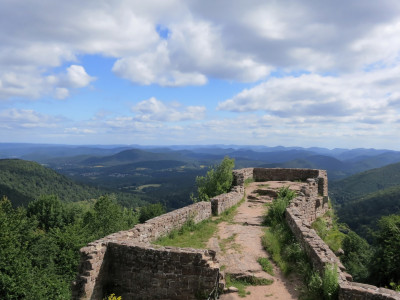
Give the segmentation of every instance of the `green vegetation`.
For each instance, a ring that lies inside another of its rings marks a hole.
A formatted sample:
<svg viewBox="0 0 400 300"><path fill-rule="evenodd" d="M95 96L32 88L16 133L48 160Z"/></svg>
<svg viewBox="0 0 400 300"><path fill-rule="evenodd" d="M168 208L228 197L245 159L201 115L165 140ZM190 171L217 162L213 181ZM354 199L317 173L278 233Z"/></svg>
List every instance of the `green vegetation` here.
<svg viewBox="0 0 400 300"><path fill-rule="evenodd" d="M271 205L269 206L268 213L265 217L264 223L269 226L273 226L275 225L283 222L286 208L290 202L295 196L296 198L296 192L291 190L287 187L284 187L279 190L277 198L273 201Z"/></svg>
<svg viewBox="0 0 400 300"><path fill-rule="evenodd" d="M148 220L163 214L166 212L165 209L162 204L158 203L154 204L149 204L145 206L141 207L139 217L139 222L142 223L143 223Z"/></svg>
<svg viewBox="0 0 400 300"><path fill-rule="evenodd" d="M252 286L269 285L273 283L273 280L269 279L254 277L236 278L232 278L229 273L227 274L225 279L227 288L228 287L234 287L238 289L238 295L241 297L245 297L251 293L247 291L246 290L247 286Z"/></svg>
<svg viewBox="0 0 400 300"><path fill-rule="evenodd" d="M246 186L248 186L250 183L255 182L254 178L250 177L252 178L249 178L245 179L244 184Z"/></svg>
<svg viewBox="0 0 400 300"><path fill-rule="evenodd" d="M268 273L273 276L274 276L274 273L273 266L269 260L268 258L263 257L259 257L257 260L257 261L261 266L263 270L264 271Z"/></svg>
<svg viewBox="0 0 400 300"><path fill-rule="evenodd" d="M110 190L103 190L87 185L79 184L56 172L39 164L34 162L15 159L0 159L0 196L6 196L11 200L14 207L21 206L26 206L32 201L39 198L42 195L54 195L64 202L72 202L83 201L97 198L104 194L110 193ZM118 201L130 207L136 207L144 204L138 196L117 191L113 192L118 195Z"/></svg>
<svg viewBox="0 0 400 300"><path fill-rule="evenodd" d="M162 237L153 243L160 245L165 246L200 248L205 248L207 242L217 230L217 222L208 219L201 222L197 224L194 223L192 219L189 219L180 229L172 231L168 236Z"/></svg>
<svg viewBox="0 0 400 300"><path fill-rule="evenodd" d="M205 176L200 176L196 177L197 196L192 196L193 202L202 201L209 201L211 198L229 191L232 185L233 180L233 176L232 171L234 167L234 160L227 157L225 157L222 162L218 165L210 168Z"/></svg>
<svg viewBox="0 0 400 300"><path fill-rule="evenodd" d="M400 185L388 188L368 194L366 194L342 204L342 205L338 210L338 214L342 222L348 224L350 228L371 242L373 241L372 231L377 230L379 219L383 216L387 216L391 214L400 214Z"/></svg>
<svg viewBox="0 0 400 300"><path fill-rule="evenodd" d="M0 160L0 196L7 195L12 200L13 206L25 205L43 195L55 195L63 201L80 201L98 197L102 194L99 190L92 187L77 184L52 170L44 167L37 163L28 161L11 159Z"/></svg>
<svg viewBox="0 0 400 300"><path fill-rule="evenodd" d="M234 234L233 234L227 238L220 240L219 245L222 252L223 253L227 253L225 252L229 249L233 249L237 252L241 253L241 249L240 245L234 242L237 235L235 232ZM218 239L220 239L219 236Z"/></svg>
<svg viewBox="0 0 400 300"><path fill-rule="evenodd" d="M372 247L368 244L366 240L362 238L353 231L349 231L345 236L343 240L342 247L344 254L340 258L347 271L353 276L354 281L359 282L368 282L371 275L371 269L373 255L374 253Z"/></svg>
<svg viewBox="0 0 400 300"><path fill-rule="evenodd" d="M378 230L376 233L376 242L375 246L376 250L373 260L372 274L373 274L372 282L382 285L386 285L396 289L400 284L400 215L389 215L391 216L382 217L378 223Z"/></svg>
<svg viewBox="0 0 400 300"><path fill-rule="evenodd" d="M0 201L0 299L71 299L70 283L75 279L77 267L79 262L79 249L89 242L119 230L125 230L134 226L137 222L138 216L132 209L122 208L112 196L104 196L91 203L78 203L62 202L57 196L42 196L28 205L28 210L22 207L13 208L10 201L4 196Z"/></svg>
<svg viewBox="0 0 400 300"><path fill-rule="evenodd" d="M202 222L195 224L193 219L189 219L180 229L174 230L167 236L161 238L153 243L164 246L186 247L195 248L205 248L208 241L217 231L217 225L222 222L232 222L233 219L237 211L237 207L244 201L244 197L239 203L233 206L225 211L219 216L217 218L204 220Z"/></svg>
<svg viewBox="0 0 400 300"><path fill-rule="evenodd" d="M329 246L332 251L336 252L342 247L343 241L346 236L342 231L347 228L343 225L338 223L336 217L331 217L335 215L334 214L331 209L324 217L319 217L312 223L312 227L317 233L325 242Z"/></svg>
<svg viewBox="0 0 400 300"><path fill-rule="evenodd" d="M356 233L343 224L338 224L337 219L332 210L329 216L325 216L316 220L312 225L321 238L326 242L333 251L337 251L340 247L344 251L340 258L347 271L353 276L354 281L368 283L391 288L396 289L400 283L400 215L383 216L378 222L378 230L371 233L373 243L371 245Z"/></svg>
<svg viewBox="0 0 400 300"><path fill-rule="evenodd" d="M289 228L284 219L284 213L291 200L296 196L295 192L283 187L279 192L277 197L271 204L265 217L265 223L271 227L265 229L265 233L262 239L262 243L274 261L282 271L286 275L294 271L302 277L305 284L305 288L302 292L304 298L311 299L335 299L333 292L337 290L337 272L334 273L329 270L325 270L323 278L313 269L305 253ZM323 291L326 287L327 292Z"/></svg>
<svg viewBox="0 0 400 300"><path fill-rule="evenodd" d="M330 300L337 299L339 290L338 277L338 273L337 266L335 265L326 265L324 271L324 273L322 279L322 284L323 298L326 299Z"/></svg>
<svg viewBox="0 0 400 300"><path fill-rule="evenodd" d="M341 205L354 200L359 199L365 195L400 185L400 163L396 163L377 169L373 169L351 176L339 181L333 182L330 186L330 191L336 204Z"/></svg>
<svg viewBox="0 0 400 300"><path fill-rule="evenodd" d="M378 221L382 216L386 216L392 214L400 214L400 163L396 163L381 168L369 170L330 184L330 195L334 202L340 221L348 224L351 229L366 239L371 243L374 240L372 232L378 228Z"/></svg>

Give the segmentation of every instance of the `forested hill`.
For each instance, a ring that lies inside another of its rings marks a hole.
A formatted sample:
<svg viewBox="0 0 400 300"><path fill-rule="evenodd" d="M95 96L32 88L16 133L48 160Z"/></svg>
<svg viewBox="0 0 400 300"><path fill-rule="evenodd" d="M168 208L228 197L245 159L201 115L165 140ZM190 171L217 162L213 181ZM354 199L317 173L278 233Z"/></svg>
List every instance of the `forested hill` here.
<svg viewBox="0 0 400 300"><path fill-rule="evenodd" d="M340 221L348 224L352 230L356 231L357 233L370 240L372 239L370 232L376 228L378 220L383 216L387 216L393 214L400 214L400 163L396 163L380 168L371 170L354 175L342 180L330 183L330 195L334 201Z"/></svg>
<svg viewBox="0 0 400 300"><path fill-rule="evenodd" d="M63 201L70 201L74 202L96 198L108 192L87 185L79 184L56 172L39 164L34 162L16 159L2 159L0 162L0 198L4 195L8 197L14 206L26 205L31 201L38 198L41 195L56 195ZM130 200L139 203L136 198Z"/></svg>
<svg viewBox="0 0 400 300"><path fill-rule="evenodd" d="M353 201L358 201L359 199L367 194L372 193L400 185L400 163L394 163L396 164L391 164L384 167L373 169L353 175L342 180L330 183L330 195L335 201L339 205Z"/></svg>

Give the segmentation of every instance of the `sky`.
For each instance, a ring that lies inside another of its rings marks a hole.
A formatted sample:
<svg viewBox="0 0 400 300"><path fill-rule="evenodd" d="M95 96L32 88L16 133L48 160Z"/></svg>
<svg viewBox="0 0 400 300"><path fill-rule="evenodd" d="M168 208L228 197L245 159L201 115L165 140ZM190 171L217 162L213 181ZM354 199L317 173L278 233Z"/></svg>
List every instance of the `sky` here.
<svg viewBox="0 0 400 300"><path fill-rule="evenodd" d="M107 0L0 0L0 142L17 142L63 144L105 144L190 145L222 144L343 148L380 148L400 150L400 0L335 0L280 1L170 0Z"/></svg>

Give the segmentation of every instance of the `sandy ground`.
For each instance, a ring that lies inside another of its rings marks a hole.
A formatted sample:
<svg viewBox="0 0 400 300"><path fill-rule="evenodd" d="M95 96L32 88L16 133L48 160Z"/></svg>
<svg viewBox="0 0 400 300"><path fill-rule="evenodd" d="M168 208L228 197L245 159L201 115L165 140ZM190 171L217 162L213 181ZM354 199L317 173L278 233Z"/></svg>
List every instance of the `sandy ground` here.
<svg viewBox="0 0 400 300"><path fill-rule="evenodd" d="M303 183L289 182L265 182L267 183L253 182L246 189L246 201L239 207L232 223L228 223L224 222L219 224L218 233L208 241L208 248L217 251L217 257L221 266L225 266L225 273L233 274L233 276L254 276L262 278L273 279L273 284L266 286L253 286L247 287L246 291L251 293L244 299L298 299L299 294L298 287L301 286L301 282L297 277L293 275L285 277L280 270L274 264L274 277L263 271L257 260L260 257L270 257L264 249L261 242L261 238L265 229L262 225L263 216L266 211L265 203L272 201L273 191L277 191L280 187L290 185L290 189L299 190ZM225 300L238 299L242 299L237 293L222 294L219 298ZM259 189L265 190L268 195L264 195Z"/></svg>

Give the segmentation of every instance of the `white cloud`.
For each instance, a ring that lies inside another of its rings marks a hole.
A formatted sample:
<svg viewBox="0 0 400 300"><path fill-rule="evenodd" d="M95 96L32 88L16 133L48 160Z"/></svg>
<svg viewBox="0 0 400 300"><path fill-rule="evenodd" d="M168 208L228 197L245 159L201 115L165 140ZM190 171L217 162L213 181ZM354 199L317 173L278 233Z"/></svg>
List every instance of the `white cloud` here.
<svg viewBox="0 0 400 300"><path fill-rule="evenodd" d="M15 129L40 128L53 128L58 127L58 123L61 119L46 115L42 114L30 109L17 109L14 108L10 109L0 110L0 126L11 130Z"/></svg>
<svg viewBox="0 0 400 300"><path fill-rule="evenodd" d="M92 129L82 128L73 127L69 128L65 128L64 132L66 133L75 134L92 134L96 133L96 131Z"/></svg>
<svg viewBox="0 0 400 300"><path fill-rule="evenodd" d="M71 66L67 68L67 72L64 83L63 81L63 84L68 87L73 88L81 88L86 86L90 84L95 78L92 77L88 75L83 67L78 65L71 65Z"/></svg>
<svg viewBox="0 0 400 300"><path fill-rule="evenodd" d="M306 74L296 77L272 78L250 89L245 89L234 97L219 104L217 109L238 112L262 111L268 114L284 117L296 116L311 117L319 116L324 117L346 117L355 120L376 119L383 115L382 121L388 121L388 114L397 114L396 108L400 108L398 87L400 83L400 65L391 69L377 70L366 73L358 73L339 77L329 76L323 76L316 74Z"/></svg>
<svg viewBox="0 0 400 300"><path fill-rule="evenodd" d="M206 108L202 106L192 106L182 107L178 104L171 104L167 105L153 97L151 98L140 102L131 109L137 113L135 119L142 121L152 121L171 122L175 122L191 120L199 120L203 118L206 110Z"/></svg>
<svg viewBox="0 0 400 300"><path fill-rule="evenodd" d="M89 85L95 78L87 74L83 66L76 65L72 65L67 68L65 73L56 74L43 76L37 69L25 67L18 71L6 72L2 72L0 69L0 99L6 99L15 97L24 98L38 98L45 95L53 96L58 99L63 99L69 96L71 88L72 89L82 88Z"/></svg>
<svg viewBox="0 0 400 300"><path fill-rule="evenodd" d="M0 34L2 45L0 49L0 97L41 97L51 86L33 88L34 81L44 81L53 68L66 63L76 64L81 55L96 54L116 58L113 70L119 76L142 85L157 84L165 86L204 85L209 77L248 82L262 80L273 69L345 72L353 72L375 63L398 60L400 25L399 17L400 7L399 1L391 0L354 2L342 1L322 4L316 0L301 2L291 0L279 2L252 1L248 2L210 1L184 1L180 0L162 1L118 1L92 0L83 2L76 0L57 2L46 0L40 2L15 0L2 4ZM11 73L18 78L23 77L29 85L23 89L13 89L7 86L3 77ZM78 76L77 81L71 78L76 87L87 86L87 81L77 69L70 69L70 76ZM156 29L160 24L170 32L167 38L159 36Z"/></svg>
<svg viewBox="0 0 400 300"><path fill-rule="evenodd" d="M156 83L162 86L173 86L196 85L203 85L207 82L207 78L203 74L196 72L182 72L174 68L171 64L167 49L166 42L162 41L158 46L154 52L148 52L136 57L128 57L120 59L113 65L113 71L119 76L144 85L148 85Z"/></svg>

